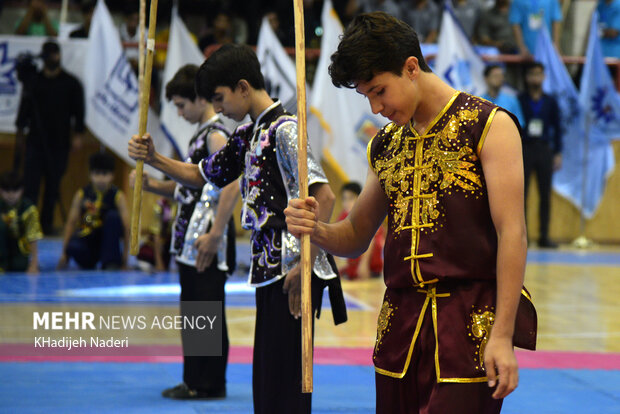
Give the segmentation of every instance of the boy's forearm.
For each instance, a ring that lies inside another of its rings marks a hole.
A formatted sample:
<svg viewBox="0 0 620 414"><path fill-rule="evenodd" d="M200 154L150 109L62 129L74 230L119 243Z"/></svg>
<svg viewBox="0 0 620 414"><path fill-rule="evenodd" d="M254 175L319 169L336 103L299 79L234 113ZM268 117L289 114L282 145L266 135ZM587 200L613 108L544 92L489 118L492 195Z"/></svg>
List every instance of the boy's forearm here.
<svg viewBox="0 0 620 414"><path fill-rule="evenodd" d="M143 189L152 193L165 197L171 198L174 196L174 192L176 187L176 182L168 180L169 181L164 181L151 178L144 182L149 184Z"/></svg>
<svg viewBox="0 0 620 414"><path fill-rule="evenodd" d="M512 338L521 291L523 285L526 257L527 243L525 231L516 229L506 234L498 234L497 280L497 297L495 323L492 332L495 337Z"/></svg>
<svg viewBox="0 0 620 414"><path fill-rule="evenodd" d="M204 185L205 181L200 172L198 165L175 160L157 153L150 165L168 176L178 182L189 187L195 188L199 188Z"/></svg>
<svg viewBox="0 0 620 414"><path fill-rule="evenodd" d="M319 221L327 223L330 221L335 203L335 196L328 184L321 184L310 186L310 194L316 198L319 203L319 209L317 212L317 217ZM315 259L319 251L319 247L315 244L311 244L311 263L314 263Z"/></svg>

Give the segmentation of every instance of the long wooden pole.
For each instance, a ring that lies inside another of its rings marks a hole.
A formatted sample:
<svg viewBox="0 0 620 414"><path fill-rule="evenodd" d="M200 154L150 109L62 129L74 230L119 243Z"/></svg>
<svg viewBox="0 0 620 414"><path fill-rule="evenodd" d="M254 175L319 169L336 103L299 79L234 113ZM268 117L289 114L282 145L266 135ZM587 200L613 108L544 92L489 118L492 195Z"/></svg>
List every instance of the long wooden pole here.
<svg viewBox="0 0 620 414"><path fill-rule="evenodd" d="M297 96L298 142L298 173L299 197L304 200L308 195L307 148L306 103L306 80L304 19L303 0L294 0L295 38L296 64ZM312 329L313 318L311 296L311 259L309 235L301 235L301 275L302 285L301 289L302 297L301 307L302 325L302 393L311 393L313 389L313 362Z"/></svg>
<svg viewBox="0 0 620 414"><path fill-rule="evenodd" d="M148 39L146 47L146 58L144 56L145 9L146 7L145 0L141 0L140 5L140 25L139 88L139 95L140 105L138 134L141 138L146 132L150 94L150 89L155 41L155 34L158 0L151 0L149 22ZM137 255L139 250L139 239L142 193L143 165L143 161L140 160L136 162L136 174L133 197L131 229L130 254Z"/></svg>

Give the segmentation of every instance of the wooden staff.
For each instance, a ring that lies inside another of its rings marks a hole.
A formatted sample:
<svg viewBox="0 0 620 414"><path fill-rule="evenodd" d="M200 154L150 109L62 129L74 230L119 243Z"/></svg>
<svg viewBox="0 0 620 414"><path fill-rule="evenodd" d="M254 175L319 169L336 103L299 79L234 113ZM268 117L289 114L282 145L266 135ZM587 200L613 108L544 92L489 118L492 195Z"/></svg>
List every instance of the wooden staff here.
<svg viewBox="0 0 620 414"><path fill-rule="evenodd" d="M295 40L296 62L297 97L298 139L298 174L299 196L302 200L308 197L307 148L306 105L306 91L305 42L303 0L294 0ZM302 300L301 304L302 324L302 392L310 394L313 390L313 359L312 336L312 324L313 320L311 294L311 264L310 241L309 235L301 235L301 288Z"/></svg>
<svg viewBox="0 0 620 414"><path fill-rule="evenodd" d="M146 57L144 57L145 9L146 7L145 0L140 0L140 25L139 88L139 101L140 105L138 134L141 138L146 132L150 94L150 89L155 40L156 17L158 0L151 0L149 23L148 39L146 47ZM137 256L139 248L138 243L139 237L142 194L143 166L143 161L139 159L136 163L136 174L134 187L132 212L130 253Z"/></svg>

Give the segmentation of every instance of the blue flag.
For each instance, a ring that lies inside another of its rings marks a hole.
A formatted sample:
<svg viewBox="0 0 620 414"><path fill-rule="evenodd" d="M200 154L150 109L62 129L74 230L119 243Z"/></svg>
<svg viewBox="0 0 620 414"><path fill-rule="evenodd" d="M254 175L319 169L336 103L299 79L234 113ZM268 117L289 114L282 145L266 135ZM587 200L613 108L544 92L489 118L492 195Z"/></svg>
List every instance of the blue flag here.
<svg viewBox="0 0 620 414"><path fill-rule="evenodd" d="M600 39L598 35L598 13L595 9L592 15L585 63L581 79L580 101L586 112L586 119L590 133L590 141L620 139L620 95L616 90L609 71L604 62Z"/></svg>
<svg viewBox="0 0 620 414"><path fill-rule="evenodd" d="M588 143L586 151L585 113L577 90L566 68L552 42L548 30L544 26L539 32L535 54L535 59L544 65L546 76L543 86L543 90L556 98L560 111L563 146L562 159L562 168L553 175L553 189L580 209L586 218L592 217L599 203L603 193L606 178L613 164L613 153L608 141L600 142L596 140Z"/></svg>

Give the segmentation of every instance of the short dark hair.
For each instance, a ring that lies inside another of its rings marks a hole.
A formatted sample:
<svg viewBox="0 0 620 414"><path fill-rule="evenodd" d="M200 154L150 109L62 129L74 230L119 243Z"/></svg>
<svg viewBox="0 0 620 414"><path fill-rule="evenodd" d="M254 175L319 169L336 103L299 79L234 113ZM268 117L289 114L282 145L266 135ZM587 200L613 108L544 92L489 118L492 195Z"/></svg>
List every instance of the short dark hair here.
<svg viewBox="0 0 620 414"><path fill-rule="evenodd" d="M166 84L165 89L166 99L170 101L176 95L194 101L196 98L196 86L195 88L196 77L199 69L197 65L187 64L178 70L170 81Z"/></svg>
<svg viewBox="0 0 620 414"><path fill-rule="evenodd" d="M544 72L544 66L541 62L535 61L527 63L524 66L524 75L528 74L531 70L538 68L542 69Z"/></svg>
<svg viewBox="0 0 620 414"><path fill-rule="evenodd" d="M115 163L113 156L105 152L96 152L90 156L89 161L89 167L91 173L95 171L100 172L113 172Z"/></svg>
<svg viewBox="0 0 620 414"><path fill-rule="evenodd" d="M41 50L41 57L44 59L48 58L51 54L60 53L61 51L59 44L54 40L50 39L49 39L44 43L43 44Z"/></svg>
<svg viewBox="0 0 620 414"><path fill-rule="evenodd" d="M503 72L503 66L499 64L493 63L495 64L490 64L486 66L483 73L485 78L488 77L491 72L496 69L501 69Z"/></svg>
<svg viewBox="0 0 620 414"><path fill-rule="evenodd" d="M196 91L199 96L209 101L211 101L215 93L215 89L220 86L230 87L233 91L240 80L245 79L254 89L259 90L265 89L265 82L256 53L247 45L225 44L212 54L199 68L196 78Z"/></svg>
<svg viewBox="0 0 620 414"><path fill-rule="evenodd" d="M23 181L21 176L15 171L9 171L0 175L0 189L6 191L13 191L18 190L23 188Z"/></svg>
<svg viewBox="0 0 620 414"><path fill-rule="evenodd" d="M361 194L362 189L361 185L357 182L347 182L342 186L341 190L341 194L345 191L349 191L354 193L359 196L360 192Z"/></svg>
<svg viewBox="0 0 620 414"><path fill-rule="evenodd" d="M398 76L402 74L403 66L408 58L412 56L417 57L421 71L432 72L422 55L417 34L411 27L402 21L383 12L371 12L356 16L346 29L341 39L336 52L332 54L329 72L333 84L337 87L355 88L358 82L369 82L377 73L390 72Z"/></svg>

